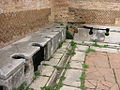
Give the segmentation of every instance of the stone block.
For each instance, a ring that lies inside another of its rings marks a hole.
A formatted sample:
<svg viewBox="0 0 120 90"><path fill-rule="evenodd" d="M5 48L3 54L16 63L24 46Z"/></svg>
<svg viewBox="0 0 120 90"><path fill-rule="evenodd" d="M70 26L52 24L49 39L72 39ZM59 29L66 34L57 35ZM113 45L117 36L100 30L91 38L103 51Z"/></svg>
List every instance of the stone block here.
<svg viewBox="0 0 120 90"><path fill-rule="evenodd" d="M65 74L66 79L62 82L66 85L77 87L79 87L81 83L80 81L80 77L82 73L82 70L81 70L69 69L71 70L67 70Z"/></svg>
<svg viewBox="0 0 120 90"><path fill-rule="evenodd" d="M71 59L71 61L77 60L78 61L84 62L85 58L85 52L82 52L76 51L76 53Z"/></svg>

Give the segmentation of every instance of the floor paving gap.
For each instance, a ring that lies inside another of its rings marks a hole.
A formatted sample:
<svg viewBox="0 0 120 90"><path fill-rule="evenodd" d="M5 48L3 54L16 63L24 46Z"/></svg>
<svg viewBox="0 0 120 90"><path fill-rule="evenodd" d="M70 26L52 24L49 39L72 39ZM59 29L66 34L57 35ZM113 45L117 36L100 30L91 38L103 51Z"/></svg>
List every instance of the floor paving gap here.
<svg viewBox="0 0 120 90"><path fill-rule="evenodd" d="M113 70L112 68L115 79L115 81L118 86L119 90L120 90L120 86L118 82L117 83L117 79L114 69Z"/></svg>
<svg viewBox="0 0 120 90"><path fill-rule="evenodd" d="M109 67L111 68L110 59L108 53L106 52L108 60Z"/></svg>

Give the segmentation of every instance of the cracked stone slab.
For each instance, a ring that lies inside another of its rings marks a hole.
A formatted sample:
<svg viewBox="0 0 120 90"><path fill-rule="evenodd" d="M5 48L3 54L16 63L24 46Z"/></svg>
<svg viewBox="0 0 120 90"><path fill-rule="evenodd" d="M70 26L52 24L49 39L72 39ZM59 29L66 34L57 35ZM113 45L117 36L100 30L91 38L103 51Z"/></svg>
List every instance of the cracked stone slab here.
<svg viewBox="0 0 120 90"><path fill-rule="evenodd" d="M70 61L70 66L71 68L82 69L82 66L83 62L77 61Z"/></svg>
<svg viewBox="0 0 120 90"><path fill-rule="evenodd" d="M79 61L84 62L85 58L85 52L82 52L76 51L76 53L71 59L72 61L75 60Z"/></svg>
<svg viewBox="0 0 120 90"><path fill-rule="evenodd" d="M118 54L119 53L115 54L117 53L107 53L109 58L109 62L111 66L111 68L115 68L114 69L118 68L119 70L120 66L120 53Z"/></svg>
<svg viewBox="0 0 120 90"><path fill-rule="evenodd" d="M95 49L97 51L104 52L115 53L119 53L117 49L106 48L102 48L96 47L91 46L90 48Z"/></svg>
<svg viewBox="0 0 120 90"><path fill-rule="evenodd" d="M77 44L77 48L74 50L81 51L86 51L89 47L88 46L78 45Z"/></svg>
<svg viewBox="0 0 120 90"><path fill-rule="evenodd" d="M85 86L89 89L87 90L91 89L95 89L96 87L96 90L119 90L120 76L119 61L119 54L113 53L107 53L99 52L95 52L93 53L89 53L86 58L86 64L90 65L88 66L90 67L86 70L86 74L87 76L85 82Z"/></svg>
<svg viewBox="0 0 120 90"><path fill-rule="evenodd" d="M34 90L41 90L40 87L44 87L49 79L49 77L42 77L42 76L38 78L30 85L30 88L34 88Z"/></svg>
<svg viewBox="0 0 120 90"><path fill-rule="evenodd" d="M63 86L63 87L59 89L61 90L82 90L82 89L69 86Z"/></svg>
<svg viewBox="0 0 120 90"><path fill-rule="evenodd" d="M78 87L80 86L81 82L80 81L80 77L82 73L82 70L69 69L71 70L67 70L65 74L66 79L62 82L66 85L68 85Z"/></svg>
<svg viewBox="0 0 120 90"><path fill-rule="evenodd" d="M86 64L87 64L91 67L104 68L108 68L112 65L109 65L107 53L97 52L90 52L92 53L88 53L86 59Z"/></svg>
<svg viewBox="0 0 120 90"><path fill-rule="evenodd" d="M42 66L41 75L51 76L54 70L55 69L51 66Z"/></svg>

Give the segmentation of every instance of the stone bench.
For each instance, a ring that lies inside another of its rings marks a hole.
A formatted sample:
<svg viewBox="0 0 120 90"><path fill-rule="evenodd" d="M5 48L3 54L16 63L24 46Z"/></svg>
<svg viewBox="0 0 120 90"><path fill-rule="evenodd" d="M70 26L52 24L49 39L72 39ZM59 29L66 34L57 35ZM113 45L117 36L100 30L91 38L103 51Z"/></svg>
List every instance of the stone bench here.
<svg viewBox="0 0 120 90"><path fill-rule="evenodd" d="M58 48L60 43L61 43L65 40L66 34L66 30L65 26L61 26L57 24L53 24L51 25L50 25L46 28L41 29L38 31L16 42L0 50L0 59L1 63L0 64L0 86L4 86L2 87L6 89L4 90L12 90L12 88L14 88L19 87L22 83L26 82L29 85L32 81L34 77L34 71L36 71L39 66L41 61L46 60L48 60L53 54L57 49Z"/></svg>

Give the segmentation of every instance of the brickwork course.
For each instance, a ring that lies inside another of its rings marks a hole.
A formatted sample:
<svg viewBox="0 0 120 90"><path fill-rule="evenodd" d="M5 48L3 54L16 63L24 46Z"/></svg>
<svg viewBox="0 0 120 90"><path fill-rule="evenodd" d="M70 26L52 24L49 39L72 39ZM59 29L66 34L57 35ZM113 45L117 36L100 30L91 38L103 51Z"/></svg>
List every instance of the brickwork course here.
<svg viewBox="0 0 120 90"><path fill-rule="evenodd" d="M82 24L89 24L108 25L112 25L119 26L120 24L120 1L118 0L85 0L87 1L81 0L38 0L13 0L0 0L0 42L0 46L3 45L4 45L4 43L14 42L14 40L17 40L29 34L38 30L38 28L43 27L51 22L78 22Z"/></svg>

